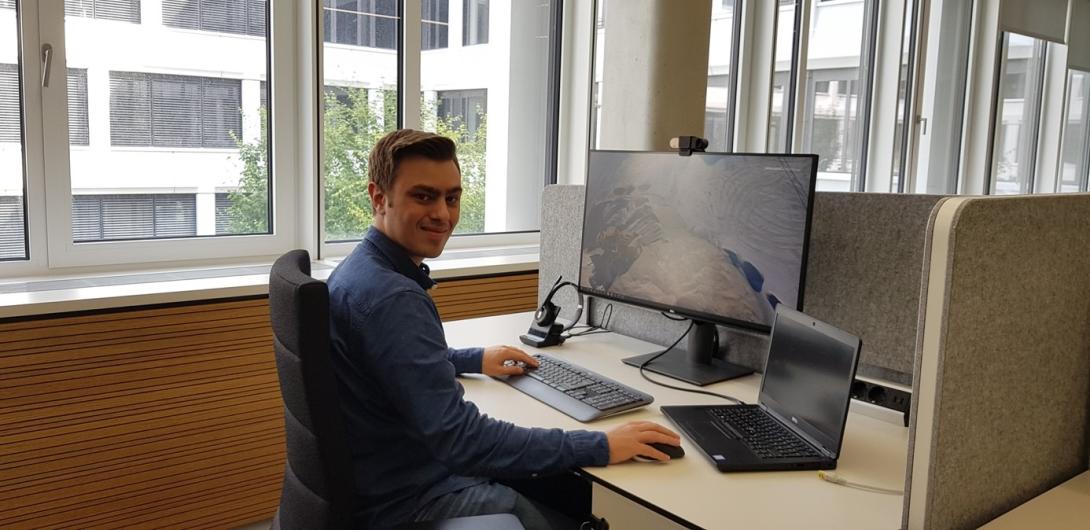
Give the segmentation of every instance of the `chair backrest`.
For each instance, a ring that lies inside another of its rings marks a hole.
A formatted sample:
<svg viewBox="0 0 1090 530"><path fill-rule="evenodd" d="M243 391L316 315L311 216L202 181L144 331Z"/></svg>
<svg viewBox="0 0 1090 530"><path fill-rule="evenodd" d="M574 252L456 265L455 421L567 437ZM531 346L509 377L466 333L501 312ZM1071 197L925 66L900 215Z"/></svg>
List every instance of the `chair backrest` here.
<svg viewBox="0 0 1090 530"><path fill-rule="evenodd" d="M275 338L275 354L281 392L284 403L287 459L279 509L274 526L278 528L346 528L351 526L354 492L351 462L337 396L337 383L331 367L329 348L329 296L326 284L310 277L310 259L306 250L294 250L280 257L271 268L269 287L270 319Z"/></svg>

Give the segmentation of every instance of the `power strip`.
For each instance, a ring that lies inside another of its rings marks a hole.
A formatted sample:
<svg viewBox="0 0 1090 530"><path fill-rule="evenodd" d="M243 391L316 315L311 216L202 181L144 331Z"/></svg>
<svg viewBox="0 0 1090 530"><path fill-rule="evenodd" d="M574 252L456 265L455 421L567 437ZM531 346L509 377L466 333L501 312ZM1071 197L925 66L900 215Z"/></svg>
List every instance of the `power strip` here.
<svg viewBox="0 0 1090 530"><path fill-rule="evenodd" d="M850 395L852 399L894 411L899 413L906 428L909 422L909 414L911 406L911 390L907 387L886 381L857 377L851 387Z"/></svg>

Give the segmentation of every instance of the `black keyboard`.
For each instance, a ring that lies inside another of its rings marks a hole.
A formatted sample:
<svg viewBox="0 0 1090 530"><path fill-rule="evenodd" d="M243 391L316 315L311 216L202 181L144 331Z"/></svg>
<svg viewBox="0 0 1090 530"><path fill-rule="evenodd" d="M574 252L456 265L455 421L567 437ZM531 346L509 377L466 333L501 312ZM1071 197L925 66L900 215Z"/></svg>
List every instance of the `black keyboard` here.
<svg viewBox="0 0 1090 530"><path fill-rule="evenodd" d="M570 363L544 355L538 354L533 356L540 362L539 368L527 370L526 375L503 378L507 384L580 421L584 422L647 405L654 401L652 396Z"/></svg>
<svg viewBox="0 0 1090 530"><path fill-rule="evenodd" d="M814 457L822 456L812 446L757 407L723 407L709 409L715 421L727 426L742 435L742 440L758 457L767 459L778 458Z"/></svg>

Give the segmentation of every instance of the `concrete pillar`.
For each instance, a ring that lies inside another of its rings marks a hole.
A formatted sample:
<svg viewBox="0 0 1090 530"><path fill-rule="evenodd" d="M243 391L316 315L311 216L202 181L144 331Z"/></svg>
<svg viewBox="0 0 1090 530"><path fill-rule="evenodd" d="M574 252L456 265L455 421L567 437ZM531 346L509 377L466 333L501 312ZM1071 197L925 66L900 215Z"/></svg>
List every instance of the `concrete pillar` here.
<svg viewBox="0 0 1090 530"><path fill-rule="evenodd" d="M667 150L669 138L681 135L703 136L711 14L711 3L707 0L625 0L607 2L604 31L604 57L601 65L602 79L601 149L646 150Z"/></svg>

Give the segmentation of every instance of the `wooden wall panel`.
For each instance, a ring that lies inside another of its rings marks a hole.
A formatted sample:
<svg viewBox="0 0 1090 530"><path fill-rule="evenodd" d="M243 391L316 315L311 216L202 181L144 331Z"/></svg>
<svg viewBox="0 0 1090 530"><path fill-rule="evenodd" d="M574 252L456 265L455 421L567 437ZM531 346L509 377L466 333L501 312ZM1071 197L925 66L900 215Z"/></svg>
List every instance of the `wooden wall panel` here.
<svg viewBox="0 0 1090 530"><path fill-rule="evenodd" d="M530 273L488 277L473 279L442 281L430 291L443 321L448 321L526 311L534 311L537 306L537 288L538 276L537 271Z"/></svg>
<svg viewBox="0 0 1090 530"><path fill-rule="evenodd" d="M0 528L228 528L268 519L276 511L283 469L283 419L265 297L0 322ZM432 292L442 319L447 320L531 310L536 307L537 273L442 281Z"/></svg>

